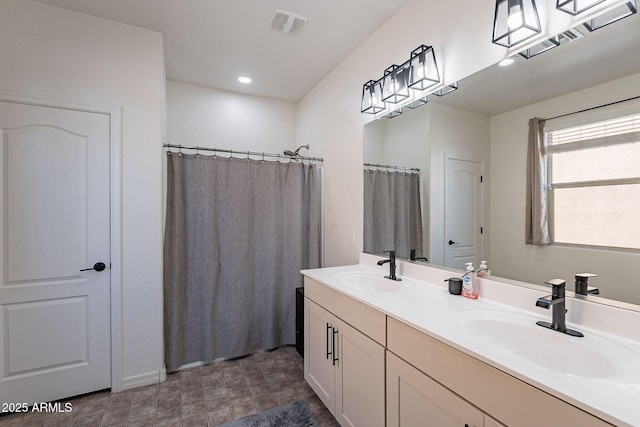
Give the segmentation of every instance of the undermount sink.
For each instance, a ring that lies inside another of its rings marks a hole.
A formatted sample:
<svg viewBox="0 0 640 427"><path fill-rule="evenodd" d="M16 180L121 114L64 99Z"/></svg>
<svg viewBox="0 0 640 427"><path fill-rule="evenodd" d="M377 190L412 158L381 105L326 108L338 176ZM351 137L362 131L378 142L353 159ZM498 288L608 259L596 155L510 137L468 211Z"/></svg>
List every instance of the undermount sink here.
<svg viewBox="0 0 640 427"><path fill-rule="evenodd" d="M411 281L403 278L401 281L396 281L385 278L383 273L355 272L346 272L335 275L335 278L338 283L344 286L363 291L376 292L394 292L398 290L403 286L410 285L414 285Z"/></svg>
<svg viewBox="0 0 640 427"><path fill-rule="evenodd" d="M640 382L640 373L632 367L640 365L640 356L623 346L595 335L586 333L584 338L573 337L537 326L535 317L516 313L488 310L466 310L457 315L456 320L460 322L465 332L471 337L504 352L508 353L544 368L563 374L581 377L615 379L625 382Z"/></svg>

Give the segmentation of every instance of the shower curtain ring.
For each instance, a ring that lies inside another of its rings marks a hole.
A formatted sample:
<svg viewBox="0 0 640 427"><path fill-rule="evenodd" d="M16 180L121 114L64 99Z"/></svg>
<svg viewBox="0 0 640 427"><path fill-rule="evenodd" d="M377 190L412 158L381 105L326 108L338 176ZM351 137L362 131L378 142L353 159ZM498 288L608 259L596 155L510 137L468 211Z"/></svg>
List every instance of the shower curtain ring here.
<svg viewBox="0 0 640 427"><path fill-rule="evenodd" d="M250 159L250 151L247 151L247 155L246 160L249 161Z"/></svg>
<svg viewBox="0 0 640 427"><path fill-rule="evenodd" d="M262 152L262 158L261 162L264 163L265 159L265 154L266 153Z"/></svg>
<svg viewBox="0 0 640 427"><path fill-rule="evenodd" d="M181 150L182 150L182 146L180 143L178 146L178 152L179 156L183 156L181 155L183 154Z"/></svg>
<svg viewBox="0 0 640 427"><path fill-rule="evenodd" d="M199 157L199 146L196 146L196 157Z"/></svg>

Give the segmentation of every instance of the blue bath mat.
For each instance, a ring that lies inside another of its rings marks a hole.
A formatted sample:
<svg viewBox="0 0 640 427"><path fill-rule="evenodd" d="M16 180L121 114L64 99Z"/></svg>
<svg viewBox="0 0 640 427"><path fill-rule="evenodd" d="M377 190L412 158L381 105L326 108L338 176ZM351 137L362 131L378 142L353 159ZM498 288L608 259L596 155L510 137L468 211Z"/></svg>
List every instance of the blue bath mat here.
<svg viewBox="0 0 640 427"><path fill-rule="evenodd" d="M302 401L296 401L280 406L230 422L224 424L218 427L319 427L319 423L313 418L307 405Z"/></svg>

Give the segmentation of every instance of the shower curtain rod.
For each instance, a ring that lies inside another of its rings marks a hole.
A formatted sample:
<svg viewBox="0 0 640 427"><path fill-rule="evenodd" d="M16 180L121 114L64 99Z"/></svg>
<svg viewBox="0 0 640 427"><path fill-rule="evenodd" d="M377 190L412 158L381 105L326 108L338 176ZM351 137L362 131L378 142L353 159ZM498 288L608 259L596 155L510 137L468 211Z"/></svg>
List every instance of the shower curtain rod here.
<svg viewBox="0 0 640 427"><path fill-rule="evenodd" d="M397 170L410 171L419 173L421 169L417 168L413 168L400 166L387 165L377 164L368 163L364 163L364 167L377 168L393 169Z"/></svg>
<svg viewBox="0 0 640 427"><path fill-rule="evenodd" d="M560 118L576 114L593 110L617 104L622 103L640 98L640 96L635 96L629 98L597 106L592 107L577 111L560 115L553 117L545 119L546 121Z"/></svg>
<svg viewBox="0 0 640 427"><path fill-rule="evenodd" d="M231 158L235 154L244 156L248 159L250 156L259 157L268 157L280 159L297 160L316 162L323 163L323 158L309 157L300 156L294 157L284 155L261 152L244 151L213 148L194 146L188 146L176 144L163 144L163 148L174 148L180 150L195 150L196 152L201 151L211 151L231 154Z"/></svg>

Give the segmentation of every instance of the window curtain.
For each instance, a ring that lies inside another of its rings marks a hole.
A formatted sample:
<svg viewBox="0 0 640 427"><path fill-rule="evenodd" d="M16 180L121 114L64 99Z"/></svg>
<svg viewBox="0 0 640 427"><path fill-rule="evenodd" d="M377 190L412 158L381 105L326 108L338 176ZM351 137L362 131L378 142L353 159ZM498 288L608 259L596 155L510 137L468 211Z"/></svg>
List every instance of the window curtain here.
<svg viewBox="0 0 640 427"><path fill-rule="evenodd" d="M545 120L540 118L531 118L529 124L527 163L526 204L526 221L525 226L526 244L542 246L549 245L550 241L548 218L547 170L546 165L544 138L544 130Z"/></svg>
<svg viewBox="0 0 640 427"><path fill-rule="evenodd" d="M169 372L189 363L242 356L260 350L295 343L295 288L303 285L300 269L320 267L320 218L318 177L318 166L198 155L167 154L167 202L164 249L164 328L166 365Z"/></svg>
<svg viewBox="0 0 640 427"><path fill-rule="evenodd" d="M411 249L422 249L423 236L420 195L420 175L416 173L392 172L372 170L364 170L364 252L379 253L383 251L395 250L398 257L403 258L409 258Z"/></svg>

